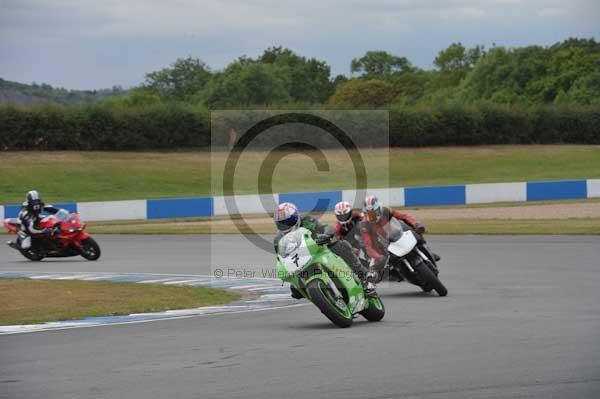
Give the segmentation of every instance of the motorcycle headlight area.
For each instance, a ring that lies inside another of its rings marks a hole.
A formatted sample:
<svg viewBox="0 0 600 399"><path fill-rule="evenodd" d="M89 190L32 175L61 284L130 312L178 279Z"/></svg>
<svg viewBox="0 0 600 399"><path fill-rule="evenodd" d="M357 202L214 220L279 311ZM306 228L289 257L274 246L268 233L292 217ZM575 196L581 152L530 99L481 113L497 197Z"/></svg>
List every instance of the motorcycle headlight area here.
<svg viewBox="0 0 600 399"><path fill-rule="evenodd" d="M293 252L302 244L303 240L303 233L298 230L297 231L289 233L282 238L278 244L278 254L280 257L285 258Z"/></svg>

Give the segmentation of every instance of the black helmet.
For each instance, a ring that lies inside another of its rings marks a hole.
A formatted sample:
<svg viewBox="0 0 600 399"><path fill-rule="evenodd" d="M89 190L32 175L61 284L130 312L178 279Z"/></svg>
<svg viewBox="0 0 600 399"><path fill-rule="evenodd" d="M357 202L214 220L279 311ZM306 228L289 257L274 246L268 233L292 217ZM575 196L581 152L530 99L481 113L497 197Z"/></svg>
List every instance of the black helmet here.
<svg viewBox="0 0 600 399"><path fill-rule="evenodd" d="M29 191L26 195L26 199L27 207L29 211L35 214L40 214L44 206L44 204L42 201L41 197L37 191L35 190L31 190L33 191Z"/></svg>

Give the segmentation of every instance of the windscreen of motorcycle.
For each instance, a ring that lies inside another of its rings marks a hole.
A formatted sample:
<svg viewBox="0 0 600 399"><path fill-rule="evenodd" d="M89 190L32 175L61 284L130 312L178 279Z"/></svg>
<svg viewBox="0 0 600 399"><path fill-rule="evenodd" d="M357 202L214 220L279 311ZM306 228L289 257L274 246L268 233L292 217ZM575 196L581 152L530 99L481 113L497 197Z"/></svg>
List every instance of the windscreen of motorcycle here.
<svg viewBox="0 0 600 399"><path fill-rule="evenodd" d="M386 226L386 228L388 232L388 238L389 242L394 242L399 240L402 236L404 231L403 230L402 224L396 219L395 218L391 218L391 219Z"/></svg>
<svg viewBox="0 0 600 399"><path fill-rule="evenodd" d="M56 220L63 222L63 221L68 222L72 219L71 218L70 214L67 210L63 209L61 209L53 216L57 219Z"/></svg>
<svg viewBox="0 0 600 399"><path fill-rule="evenodd" d="M278 246L278 257L287 272L291 274L298 272L310 261L311 257L308 247L304 238L305 234L310 235L310 231L304 228L300 228L295 231L289 233L280 239Z"/></svg>

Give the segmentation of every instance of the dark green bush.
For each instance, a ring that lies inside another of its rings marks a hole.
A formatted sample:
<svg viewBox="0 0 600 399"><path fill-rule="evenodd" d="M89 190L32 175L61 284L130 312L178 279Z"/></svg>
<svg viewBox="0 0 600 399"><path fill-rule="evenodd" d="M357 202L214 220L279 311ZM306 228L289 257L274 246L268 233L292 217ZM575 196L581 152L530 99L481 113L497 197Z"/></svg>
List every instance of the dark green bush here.
<svg viewBox="0 0 600 399"><path fill-rule="evenodd" d="M172 149L188 147L208 147L211 143L211 124L209 111L203 108L179 103L158 103L141 106L117 106L108 104L71 107L48 105L26 108L0 105L0 150L121 150ZM456 104L427 107L393 106L389 109L390 146L399 147L505 144L552 144L557 143L600 144L600 106L552 106L524 107L497 105L490 103L482 103L476 106ZM382 145L371 141L375 130L379 129L381 118L367 111L360 111L350 118L332 121L345 130L349 129L365 136L352 138L360 145ZM224 136L219 145L227 145L229 123L226 119L212 126ZM306 129L283 128L279 130L291 139L300 139ZM335 141L324 136L323 147L334 145ZM323 115L326 119L337 115L324 111ZM247 117L242 111L235 119ZM257 143L268 148L269 143ZM265 110L265 116L269 116L269 111Z"/></svg>
<svg viewBox="0 0 600 399"><path fill-rule="evenodd" d="M79 107L42 106L29 108L20 108L12 106L0 106L0 150L129 150L152 149L170 149L184 147L202 147L210 145L210 124L208 111L202 108L176 104L157 104L141 107L119 107L103 105L94 105Z"/></svg>
<svg viewBox="0 0 600 399"><path fill-rule="evenodd" d="M390 110L390 145L395 146L441 146L464 145L518 144L558 144L562 143L581 144L600 144L600 107L573 106L569 107L555 106L543 106L526 108L483 103L477 106L449 105L428 108L394 107Z"/></svg>

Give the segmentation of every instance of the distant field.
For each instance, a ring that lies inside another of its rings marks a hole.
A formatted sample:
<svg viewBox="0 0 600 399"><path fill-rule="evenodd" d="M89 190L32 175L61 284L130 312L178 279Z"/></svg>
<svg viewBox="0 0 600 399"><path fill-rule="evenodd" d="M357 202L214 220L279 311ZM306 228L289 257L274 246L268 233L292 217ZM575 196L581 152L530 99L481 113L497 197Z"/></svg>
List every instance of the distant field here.
<svg viewBox="0 0 600 399"><path fill-rule="evenodd" d="M220 194L219 185L212 189L210 175L211 153L205 152L0 152L0 204L21 202L26 191L34 188L40 190L48 202L160 198ZM535 146L520 146L449 147L416 149L398 149L386 150L369 150L368 155L369 187L392 187L464 183L589 178L600 178L600 146ZM338 151L325 152L331 172L317 172L311 160L304 154L292 154L285 156L275 169L273 187L275 191L302 191L353 188L354 174L346 154ZM265 157L265 153L250 153L242 156L236 177L236 194L257 193L256 174ZM217 165L223 165L228 154L216 153L212 161ZM387 168L388 160L390 169L389 181L386 173L377 173Z"/></svg>

